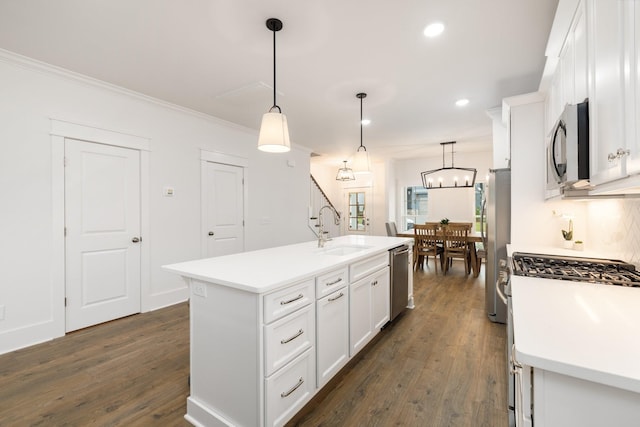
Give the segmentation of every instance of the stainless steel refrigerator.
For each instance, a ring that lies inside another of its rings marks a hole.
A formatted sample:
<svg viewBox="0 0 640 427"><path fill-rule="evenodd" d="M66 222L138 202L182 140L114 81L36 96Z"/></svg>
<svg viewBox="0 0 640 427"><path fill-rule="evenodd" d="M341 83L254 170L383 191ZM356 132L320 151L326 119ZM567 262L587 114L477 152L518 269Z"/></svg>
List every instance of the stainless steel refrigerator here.
<svg viewBox="0 0 640 427"><path fill-rule="evenodd" d="M509 168L490 170L489 179L485 193L485 200L483 211L486 223L484 228L486 251L485 286L485 303L487 315L492 322L506 323L507 315L507 308L496 292L496 283L498 279L500 269L499 264L500 260L507 260L507 254L506 245L510 242L511 190L511 172Z"/></svg>

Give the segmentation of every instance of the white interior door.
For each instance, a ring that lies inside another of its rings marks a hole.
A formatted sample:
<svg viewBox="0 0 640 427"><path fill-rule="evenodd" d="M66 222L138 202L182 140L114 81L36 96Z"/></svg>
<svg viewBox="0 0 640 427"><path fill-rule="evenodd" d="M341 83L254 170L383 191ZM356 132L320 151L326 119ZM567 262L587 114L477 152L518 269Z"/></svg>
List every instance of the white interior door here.
<svg viewBox="0 0 640 427"><path fill-rule="evenodd" d="M71 331L140 312L140 239L140 152L135 150L75 140L65 139L65 202L66 314L66 330Z"/></svg>
<svg viewBox="0 0 640 427"><path fill-rule="evenodd" d="M204 237L206 241L206 257L212 257L242 252L244 248L244 167L211 162L204 162L203 181L203 213Z"/></svg>
<svg viewBox="0 0 640 427"><path fill-rule="evenodd" d="M371 235L372 228L371 219L373 212L373 201L372 192L370 187L358 187L356 188L345 188L343 193L344 213L344 217L343 221L345 234L360 234Z"/></svg>

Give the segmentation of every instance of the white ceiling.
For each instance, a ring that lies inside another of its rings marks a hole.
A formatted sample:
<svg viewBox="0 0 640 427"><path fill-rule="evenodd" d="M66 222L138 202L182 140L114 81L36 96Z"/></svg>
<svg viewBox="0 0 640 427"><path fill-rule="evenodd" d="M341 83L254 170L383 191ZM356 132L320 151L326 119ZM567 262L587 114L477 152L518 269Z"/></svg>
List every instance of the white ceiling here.
<svg viewBox="0 0 640 427"><path fill-rule="evenodd" d="M373 158L404 158L441 154L439 142L456 140L456 151L486 151L491 138L491 123L485 110L501 105L501 98L537 90L545 62L544 51L558 0L224 0L0 0L0 47L39 60L258 130L262 115L272 105L272 34L265 26L266 18L281 18L285 28L277 34L277 74L278 104L287 116L293 143L307 147L336 164L352 155L360 141L358 92L366 92L364 116L373 122L364 128L364 143ZM442 21L447 28L441 37L427 40L422 33L425 26L434 21ZM466 97L471 101L466 108L455 107L455 100Z"/></svg>

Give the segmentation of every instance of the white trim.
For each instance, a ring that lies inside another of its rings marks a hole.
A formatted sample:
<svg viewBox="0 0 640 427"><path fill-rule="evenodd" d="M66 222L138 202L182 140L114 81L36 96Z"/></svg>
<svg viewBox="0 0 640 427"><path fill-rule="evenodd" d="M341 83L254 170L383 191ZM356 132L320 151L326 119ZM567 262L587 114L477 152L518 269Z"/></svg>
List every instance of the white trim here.
<svg viewBox="0 0 640 427"><path fill-rule="evenodd" d="M65 139L69 138L139 150L140 154L140 208L141 234L143 241L141 248L141 275L140 280L141 304L140 308L141 312L153 309L150 280L150 178L150 143L149 139L94 127L51 119L52 167L52 224L53 228L52 245L52 304L53 322L57 336L63 336L65 332L65 309L64 305L65 289L65 250L64 227L64 151Z"/></svg>
<svg viewBox="0 0 640 427"><path fill-rule="evenodd" d="M249 164L248 159L232 155L201 149L201 179L200 183L201 203L201 257L208 257L207 248L208 238L207 233L206 214L207 196L205 193L207 174L206 176L206 170L207 162L219 163L243 168L243 237L243 251L246 250L246 226L248 215L248 208L249 200L248 196Z"/></svg>
<svg viewBox="0 0 640 427"><path fill-rule="evenodd" d="M249 162L247 158L216 152L201 149L200 157L202 161L207 161L211 162L218 163L246 168L249 166Z"/></svg>
<svg viewBox="0 0 640 427"><path fill-rule="evenodd" d="M144 151L150 151L150 140L147 138L99 128L93 126L83 125L51 118L51 135L97 143L105 144Z"/></svg>
<svg viewBox="0 0 640 427"><path fill-rule="evenodd" d="M48 74L87 85L87 86L99 88L153 104L186 114L194 117L198 117L217 124L222 125L254 135L258 136L258 130L253 129L213 116L137 92L100 80L69 70L46 63L26 56L20 55L4 49L0 49L0 61L34 71Z"/></svg>

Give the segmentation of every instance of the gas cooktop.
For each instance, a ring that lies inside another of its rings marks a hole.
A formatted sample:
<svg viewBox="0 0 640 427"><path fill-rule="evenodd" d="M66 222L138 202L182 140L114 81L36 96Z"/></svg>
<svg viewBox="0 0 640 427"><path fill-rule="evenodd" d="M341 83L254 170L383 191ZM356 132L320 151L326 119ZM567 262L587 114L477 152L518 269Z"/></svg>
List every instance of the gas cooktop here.
<svg viewBox="0 0 640 427"><path fill-rule="evenodd" d="M597 283L635 287L640 287L640 274L635 269L634 265L617 260L546 255L514 252L512 256L513 266L513 274L522 276Z"/></svg>

